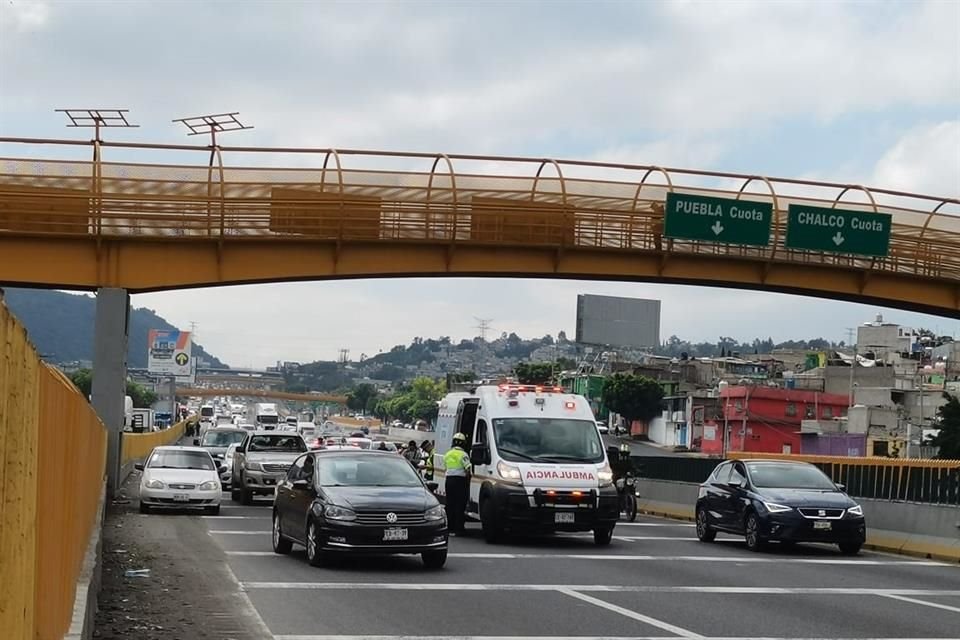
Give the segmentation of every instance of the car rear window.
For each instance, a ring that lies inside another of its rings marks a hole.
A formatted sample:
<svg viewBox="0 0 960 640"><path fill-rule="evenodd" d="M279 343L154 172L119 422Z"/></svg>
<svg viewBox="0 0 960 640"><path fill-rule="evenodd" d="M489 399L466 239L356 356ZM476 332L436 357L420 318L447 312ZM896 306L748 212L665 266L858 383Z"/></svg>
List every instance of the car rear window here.
<svg viewBox="0 0 960 640"><path fill-rule="evenodd" d="M248 451L253 452L264 451L287 452L304 452L308 450L304 441L299 435L283 434L277 434L275 435L258 435L252 436Z"/></svg>

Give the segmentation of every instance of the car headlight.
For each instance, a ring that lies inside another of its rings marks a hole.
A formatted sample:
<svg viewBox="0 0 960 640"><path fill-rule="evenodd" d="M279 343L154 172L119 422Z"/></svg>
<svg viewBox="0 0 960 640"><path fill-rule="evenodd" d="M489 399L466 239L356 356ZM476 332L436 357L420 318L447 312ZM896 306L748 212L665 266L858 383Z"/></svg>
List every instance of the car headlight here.
<svg viewBox="0 0 960 640"><path fill-rule="evenodd" d="M521 474L519 468L513 465L508 464L500 460L497 465L498 474L503 478L515 482L521 482Z"/></svg>
<svg viewBox="0 0 960 640"><path fill-rule="evenodd" d="M251 462L247 462L243 465L245 469L253 471L262 471L263 469L261 463Z"/></svg>
<svg viewBox="0 0 960 640"><path fill-rule="evenodd" d="M325 517L329 519L336 520L351 521L356 519L356 513L350 509L336 505L326 505L324 512Z"/></svg>
<svg viewBox="0 0 960 640"><path fill-rule="evenodd" d="M863 516L863 511L861 505L855 505L855 506L847 509L847 513L851 515L859 516Z"/></svg>
<svg viewBox="0 0 960 640"><path fill-rule="evenodd" d="M219 489L220 485L219 481L205 481L199 485L198 489L202 491L207 491Z"/></svg>
<svg viewBox="0 0 960 640"><path fill-rule="evenodd" d="M763 505L769 512L774 513L785 512L793 510L793 507L788 506L775 503L767 502L762 502Z"/></svg>
<svg viewBox="0 0 960 640"><path fill-rule="evenodd" d="M437 505L425 511L425 519L429 521L437 521L445 519L445 511L443 505Z"/></svg>
<svg viewBox="0 0 960 640"><path fill-rule="evenodd" d="M597 473L599 484L600 487L604 487L609 486L613 484L613 472L609 464L605 464Z"/></svg>
<svg viewBox="0 0 960 640"><path fill-rule="evenodd" d="M152 479L145 483L145 487L152 489L163 489L165 486L162 481L156 479Z"/></svg>

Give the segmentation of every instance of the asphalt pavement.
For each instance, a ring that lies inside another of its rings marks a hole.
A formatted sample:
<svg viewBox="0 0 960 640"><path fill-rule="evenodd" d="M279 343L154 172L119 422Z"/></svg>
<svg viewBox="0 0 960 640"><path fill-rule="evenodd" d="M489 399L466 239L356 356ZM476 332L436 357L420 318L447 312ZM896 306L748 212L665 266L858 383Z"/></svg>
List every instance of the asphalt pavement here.
<svg viewBox="0 0 960 640"><path fill-rule="evenodd" d="M697 542L692 524L650 517L618 525L610 547L595 547L590 534L518 539L494 546L484 542L475 523L470 536L452 539L446 569L426 571L417 557L345 559L328 568L311 568L299 546L288 557L273 554L270 539L270 499L247 507L228 501L226 493L221 515L201 519L260 618L277 640L334 640L525 639L754 638L960 638L960 566L865 551L853 558L840 555L834 546L807 545L752 554L737 537L720 535L713 545Z"/></svg>

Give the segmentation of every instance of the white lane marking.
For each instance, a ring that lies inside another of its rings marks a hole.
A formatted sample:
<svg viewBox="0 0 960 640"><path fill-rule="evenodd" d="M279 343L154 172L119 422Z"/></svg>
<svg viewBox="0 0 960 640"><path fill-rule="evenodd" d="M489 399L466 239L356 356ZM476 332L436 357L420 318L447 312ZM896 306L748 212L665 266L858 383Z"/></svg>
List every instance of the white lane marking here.
<svg viewBox="0 0 960 640"><path fill-rule="evenodd" d="M956 607L940 603L926 601L895 594L887 594L885 597L914 604L922 605L954 612L960 613L960 607Z"/></svg>
<svg viewBox="0 0 960 640"><path fill-rule="evenodd" d="M207 532L211 535L266 535L271 535L271 531L256 531L234 530L210 530Z"/></svg>
<svg viewBox="0 0 960 640"><path fill-rule="evenodd" d="M733 556L700 556L678 555L659 556L647 555L556 554L520 553L487 553L453 552L448 554L448 558L487 559L495 560L504 559L584 560L595 561L599 560L622 561L667 561L733 563L790 564L885 566L952 567L952 565L944 562L925 560L895 560L891 561L869 560L859 560L843 558L772 558ZM278 555L271 551L224 551L227 556L267 557Z"/></svg>
<svg viewBox="0 0 960 640"><path fill-rule="evenodd" d="M684 638L699 639L703 637L697 633L619 606L569 589L562 588L557 591L571 597L632 619L677 635Z"/></svg>
<svg viewBox="0 0 960 640"><path fill-rule="evenodd" d="M198 516L203 519L218 520L264 520L269 521L271 516L240 516L218 515L216 516L210 515Z"/></svg>
<svg viewBox="0 0 960 640"><path fill-rule="evenodd" d="M424 635L420 636L406 635L275 635L273 640L675 640L678 636L474 636L460 635L454 636L448 635L438 636ZM697 636L701 640L870 640L862 638L809 638L730 636ZM881 640L943 640L935 638L882 638Z"/></svg>
<svg viewBox="0 0 960 640"><path fill-rule="evenodd" d="M228 563L224 563L228 575L228 579L235 585L237 597L241 600L244 609L249 619L250 624L256 627L260 637L265 638L271 638L272 634L262 618L258 610L253 604L245 590Z"/></svg>
<svg viewBox="0 0 960 640"><path fill-rule="evenodd" d="M707 593L749 595L853 595L886 596L890 595L913 596L960 596L960 590L912 589L887 589L844 587L772 587L702 586L605 585L501 584L457 583L384 583L362 582L264 582L253 581L242 583L246 589L359 590L467 591L555 591L560 588L581 592L629 592L652 593Z"/></svg>
<svg viewBox="0 0 960 640"><path fill-rule="evenodd" d="M694 527L697 525L690 523L683 523L679 522L675 523L649 523L627 522L617 522L616 526L619 527L623 526L644 527Z"/></svg>
<svg viewBox="0 0 960 640"><path fill-rule="evenodd" d="M614 536L614 539L618 540L631 542L634 541L698 541L698 538L694 537L659 536Z"/></svg>
<svg viewBox="0 0 960 640"><path fill-rule="evenodd" d="M406 635L275 635L273 640L675 640L678 636L521 636L486 636L448 635L438 636L424 635L420 636ZM870 640L862 638L812 638L725 636L699 636L700 640ZM936 638L883 638L879 640L943 640Z"/></svg>

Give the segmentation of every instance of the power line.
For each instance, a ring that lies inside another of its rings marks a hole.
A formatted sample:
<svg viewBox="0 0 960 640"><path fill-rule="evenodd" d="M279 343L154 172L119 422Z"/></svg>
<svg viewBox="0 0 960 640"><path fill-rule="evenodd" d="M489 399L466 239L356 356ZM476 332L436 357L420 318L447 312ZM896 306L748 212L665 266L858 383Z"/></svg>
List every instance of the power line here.
<svg viewBox="0 0 960 640"><path fill-rule="evenodd" d="M486 341L486 333L490 330L493 319L484 319L474 316L474 318L479 323L473 327L479 329L480 335L481 340Z"/></svg>

